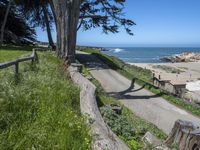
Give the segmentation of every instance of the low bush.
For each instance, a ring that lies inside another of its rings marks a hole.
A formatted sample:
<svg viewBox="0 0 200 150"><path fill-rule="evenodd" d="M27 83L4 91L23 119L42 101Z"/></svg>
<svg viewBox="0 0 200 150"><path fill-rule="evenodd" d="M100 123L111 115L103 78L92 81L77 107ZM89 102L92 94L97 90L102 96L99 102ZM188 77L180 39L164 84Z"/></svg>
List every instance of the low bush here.
<svg viewBox="0 0 200 150"><path fill-rule="evenodd" d="M133 126L132 127L132 123L127 120L126 116L117 114L112 109L107 106L104 106L100 108L102 116L103 116L104 120L116 135L118 136L127 143L128 146L133 150L137 150L143 147L141 146L143 145L139 136L137 136Z"/></svg>
<svg viewBox="0 0 200 150"><path fill-rule="evenodd" d="M112 109L107 106L103 106L105 107L101 107L101 113L103 117L105 122L111 127L112 131L116 133L116 135L121 136L126 139L131 139L134 135L135 137L135 132L133 126L128 121L126 117L122 115L119 115L112 110Z"/></svg>

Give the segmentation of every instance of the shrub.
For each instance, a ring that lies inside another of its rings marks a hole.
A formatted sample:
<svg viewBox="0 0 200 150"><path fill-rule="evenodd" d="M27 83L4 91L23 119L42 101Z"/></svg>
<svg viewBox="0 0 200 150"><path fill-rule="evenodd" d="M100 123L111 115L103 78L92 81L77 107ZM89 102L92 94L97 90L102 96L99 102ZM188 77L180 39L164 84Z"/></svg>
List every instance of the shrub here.
<svg viewBox="0 0 200 150"><path fill-rule="evenodd" d="M126 139L131 139L135 134L135 132L132 126L128 121L126 118L126 117L116 114L113 110L108 107L105 106L101 108L101 112L103 117L105 121L108 125L109 126L111 127L112 131L116 133L119 136L121 136L125 138Z"/></svg>

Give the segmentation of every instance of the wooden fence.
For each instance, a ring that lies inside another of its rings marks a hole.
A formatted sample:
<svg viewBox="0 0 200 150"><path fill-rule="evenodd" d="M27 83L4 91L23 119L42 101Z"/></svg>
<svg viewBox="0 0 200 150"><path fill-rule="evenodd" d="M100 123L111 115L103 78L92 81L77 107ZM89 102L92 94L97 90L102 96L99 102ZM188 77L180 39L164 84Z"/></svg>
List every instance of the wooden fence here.
<svg viewBox="0 0 200 150"><path fill-rule="evenodd" d="M18 75L19 71L19 63L22 62L28 61L32 61L32 63L35 62L39 61L38 60L38 56L36 52L36 49L33 49L33 51L31 55L32 56L20 58L13 61L6 62L4 63L0 63L0 69L2 69L7 68L11 66L15 66L15 75Z"/></svg>

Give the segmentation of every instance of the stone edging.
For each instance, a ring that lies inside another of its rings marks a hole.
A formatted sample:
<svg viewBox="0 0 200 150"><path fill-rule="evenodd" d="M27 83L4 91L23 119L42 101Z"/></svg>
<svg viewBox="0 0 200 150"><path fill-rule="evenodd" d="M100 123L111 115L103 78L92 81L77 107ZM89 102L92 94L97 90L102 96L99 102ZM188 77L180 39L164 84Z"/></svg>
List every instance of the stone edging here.
<svg viewBox="0 0 200 150"><path fill-rule="evenodd" d="M80 95L80 106L82 114L89 116L89 120L91 124L92 136L93 140L92 145L92 149L95 150L102 150L106 149L113 150L129 150L128 146L118 138L106 124L103 119L99 111L96 100L96 94L95 96L96 87L89 80L84 77L78 72L76 67L70 66L68 69L71 79L77 84L78 84L81 90Z"/></svg>

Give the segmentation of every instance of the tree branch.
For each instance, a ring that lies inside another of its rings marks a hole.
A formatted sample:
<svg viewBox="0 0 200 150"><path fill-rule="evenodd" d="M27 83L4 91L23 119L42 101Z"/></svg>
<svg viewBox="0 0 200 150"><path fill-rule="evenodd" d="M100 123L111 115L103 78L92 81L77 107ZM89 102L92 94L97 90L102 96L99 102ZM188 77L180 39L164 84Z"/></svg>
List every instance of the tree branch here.
<svg viewBox="0 0 200 150"><path fill-rule="evenodd" d="M79 20L80 19L93 18L93 19L98 18L96 19L108 18L108 16L94 15L85 15L87 16L83 15L85 16L79 16Z"/></svg>

